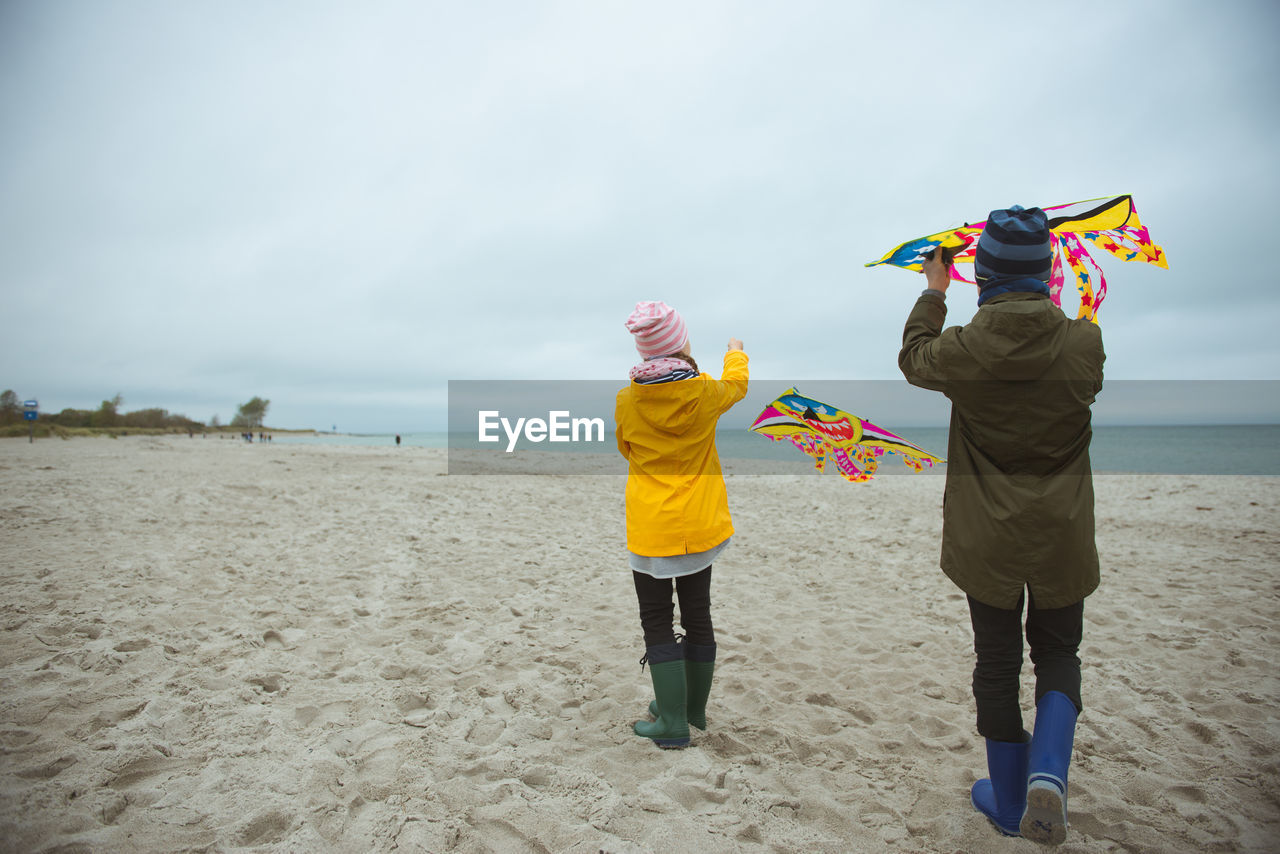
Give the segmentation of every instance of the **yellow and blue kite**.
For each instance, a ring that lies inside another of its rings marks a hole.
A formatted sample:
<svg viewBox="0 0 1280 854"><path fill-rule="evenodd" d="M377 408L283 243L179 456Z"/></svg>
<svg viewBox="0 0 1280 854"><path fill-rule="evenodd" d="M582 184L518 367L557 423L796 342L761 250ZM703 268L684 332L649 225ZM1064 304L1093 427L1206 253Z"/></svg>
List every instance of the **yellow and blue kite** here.
<svg viewBox="0 0 1280 854"><path fill-rule="evenodd" d="M748 429L776 441L787 440L815 460L815 466L820 473L824 470L827 457L831 457L841 475L851 482L863 482L871 479L878 467L880 458L888 453L901 456L904 463L918 473L926 466L945 461L901 437L836 407L802 395L793 387L767 406Z"/></svg>
<svg viewBox="0 0 1280 854"><path fill-rule="evenodd" d="M1072 271L1080 297L1079 316L1097 323L1097 315L1106 293L1105 277L1086 249L1085 240L1124 261L1138 260L1168 269L1163 248L1153 243L1146 227L1140 221L1131 196L1095 199L1044 208L1050 229L1054 257L1049 293L1055 305L1061 306L1061 293L1065 280L1063 261ZM973 263L978 237L985 225L984 221L938 232L900 244L877 261L866 263L867 267L887 264L918 272L922 270L924 258L939 246L949 254L952 262L951 275L954 280L972 283L955 265L961 263Z"/></svg>

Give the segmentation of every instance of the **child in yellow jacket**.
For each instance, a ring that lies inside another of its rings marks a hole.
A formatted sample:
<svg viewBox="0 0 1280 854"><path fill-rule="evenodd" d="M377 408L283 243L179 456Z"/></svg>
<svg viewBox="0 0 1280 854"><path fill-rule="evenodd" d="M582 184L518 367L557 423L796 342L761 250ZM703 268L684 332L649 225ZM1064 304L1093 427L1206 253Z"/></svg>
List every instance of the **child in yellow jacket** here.
<svg viewBox="0 0 1280 854"><path fill-rule="evenodd" d="M683 747L689 743L689 724L706 729L705 709L714 670L716 647L710 612L711 566L734 532L715 442L715 431L719 417L747 394L748 359L739 340L730 339L720 380L697 370L683 317L663 302L640 302L625 323L644 361L630 370L630 384L618 393L615 412L617 446L629 463L626 490L626 532L646 651L656 697L649 710L655 720L635 722L634 731L663 747ZM672 580L679 600L683 643L678 643L673 630Z"/></svg>

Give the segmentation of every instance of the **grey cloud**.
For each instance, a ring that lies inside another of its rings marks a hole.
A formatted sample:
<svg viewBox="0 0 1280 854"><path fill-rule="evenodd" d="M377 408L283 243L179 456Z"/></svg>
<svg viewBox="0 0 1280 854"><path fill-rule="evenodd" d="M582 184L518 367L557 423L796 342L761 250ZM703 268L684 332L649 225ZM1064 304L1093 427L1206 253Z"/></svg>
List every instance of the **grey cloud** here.
<svg viewBox="0 0 1280 854"><path fill-rule="evenodd" d="M1010 203L1047 204L1128 191L1172 264L1168 272L1102 260L1112 290L1102 313L1110 378L1277 378L1280 350L1268 326L1279 301L1262 260L1269 245L1280 61L1269 43L1280 17L1271 3L1084 3L1062 8L997 3L958 17L933 4L540 4L134 3L5 5L0 21L0 108L11 131L0 142L0 307L9 323L0 349L1 385L66 406L90 406L120 390L130 406L156 405L204 419L258 393L273 400L271 420L282 425L407 430L441 425L447 379L622 378L634 355L621 321L636 299L667 299L689 317L699 360L713 366L729 335L745 339L757 378L893 379L902 320L922 283L904 271L861 266L898 242ZM973 314L972 296L957 288L950 302L953 323Z"/></svg>

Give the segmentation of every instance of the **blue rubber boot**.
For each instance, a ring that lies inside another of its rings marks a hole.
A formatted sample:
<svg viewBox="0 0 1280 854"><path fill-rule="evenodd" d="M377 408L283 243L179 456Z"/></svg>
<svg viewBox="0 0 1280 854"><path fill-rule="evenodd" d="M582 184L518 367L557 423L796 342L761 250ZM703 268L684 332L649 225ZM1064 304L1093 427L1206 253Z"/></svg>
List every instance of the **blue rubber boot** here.
<svg viewBox="0 0 1280 854"><path fill-rule="evenodd" d="M1067 778L1073 744L1077 712L1075 704L1063 693L1052 691L1046 693L1038 702L1034 731L1028 760L1026 810L1019 823L1022 836L1040 843L1058 845L1065 841L1067 825Z"/></svg>
<svg viewBox="0 0 1280 854"><path fill-rule="evenodd" d="M642 665L648 663L656 698L655 702L658 713L655 721L638 721L633 726L634 732L641 737L650 738L661 748L681 748L687 746L690 740L686 709L687 694L684 657L681 645L673 643L664 645L648 647Z"/></svg>
<svg viewBox="0 0 1280 854"><path fill-rule="evenodd" d="M971 790L971 800L975 808L982 812L1004 836L1019 836L1019 822L1026 808L1026 783L1028 764L1029 744L1027 740L1019 743L1005 742L986 739L987 764L990 777L976 781Z"/></svg>

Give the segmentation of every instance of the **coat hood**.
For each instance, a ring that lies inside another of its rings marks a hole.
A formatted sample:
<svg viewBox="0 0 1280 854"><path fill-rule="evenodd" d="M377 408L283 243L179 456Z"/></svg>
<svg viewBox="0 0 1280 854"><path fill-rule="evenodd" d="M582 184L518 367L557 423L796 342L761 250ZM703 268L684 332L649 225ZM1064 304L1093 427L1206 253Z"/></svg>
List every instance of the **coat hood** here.
<svg viewBox="0 0 1280 854"><path fill-rule="evenodd" d="M652 430L659 435L680 436L687 432L692 426L700 421L700 407L703 402L704 376L672 382L649 385L632 382L630 389L637 403L635 414Z"/></svg>
<svg viewBox="0 0 1280 854"><path fill-rule="evenodd" d="M1036 294L1011 293L996 298L982 307L969 324L969 328L978 334L966 334L961 339L964 347L982 368L999 380L1020 381L1039 379L1058 360L1067 344L1070 322L1058 307L1044 296Z"/></svg>

